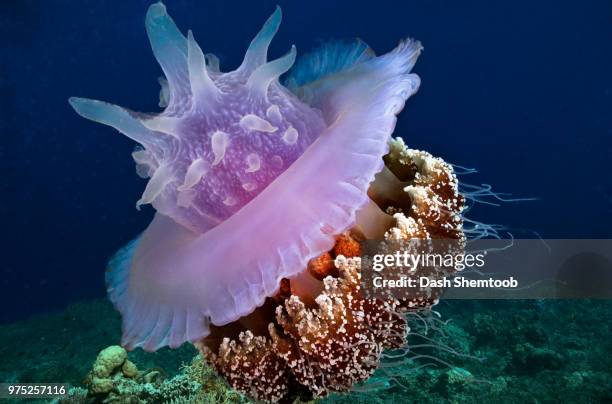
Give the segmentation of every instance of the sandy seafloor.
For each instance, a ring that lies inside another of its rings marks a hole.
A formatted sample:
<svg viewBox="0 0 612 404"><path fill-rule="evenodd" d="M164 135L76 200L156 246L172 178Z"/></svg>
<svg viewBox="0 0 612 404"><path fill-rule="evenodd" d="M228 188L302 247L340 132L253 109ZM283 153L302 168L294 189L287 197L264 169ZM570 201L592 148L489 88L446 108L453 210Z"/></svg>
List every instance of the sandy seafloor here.
<svg viewBox="0 0 612 404"><path fill-rule="evenodd" d="M536 403L612 403L612 302L590 300L551 301L443 301L436 308L447 325L438 322L443 332L429 330L428 334L438 348L420 347L413 352L437 358L408 363L388 369L395 379L375 375L369 386L347 395L335 395L323 401L342 403L412 402L419 403L461 402ZM75 304L60 312L37 316L21 322L0 326L0 382L65 382L75 386L81 385L99 351L107 346L118 343L120 335L120 317L106 300L95 300ZM168 379L180 371L181 364L188 364L196 353L193 347L186 345L176 350L163 349L152 354L137 350L129 353L129 358L141 369L161 369ZM411 337L412 345L426 345L417 337ZM414 323L415 331L423 332L423 328Z"/></svg>

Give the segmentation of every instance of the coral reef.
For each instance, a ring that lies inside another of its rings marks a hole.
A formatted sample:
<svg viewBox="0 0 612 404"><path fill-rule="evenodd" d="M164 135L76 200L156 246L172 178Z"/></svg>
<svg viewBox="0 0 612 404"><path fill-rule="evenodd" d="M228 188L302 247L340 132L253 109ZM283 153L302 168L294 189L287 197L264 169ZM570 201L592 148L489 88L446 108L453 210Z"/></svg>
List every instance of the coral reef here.
<svg viewBox="0 0 612 404"><path fill-rule="evenodd" d="M115 386L115 380L123 378L133 379L139 377L139 372L135 365L127 359L127 351L119 346L115 345L106 348L100 352L94 364L91 372L86 381L90 393L95 394L107 394L111 392Z"/></svg>
<svg viewBox="0 0 612 404"><path fill-rule="evenodd" d="M0 382L65 382L74 385L79 385L84 377L91 369L91 365L103 348L117 343L120 338L120 317L106 298L73 304L60 312L44 314L14 324L0 325ZM180 348L173 350L167 348L158 351L154 357L140 350L129 353L130 361L136 363L140 369L148 369L162 366L169 376L173 376L179 371L181 363L188 361L198 352L190 345L186 344Z"/></svg>
<svg viewBox="0 0 612 404"><path fill-rule="evenodd" d="M369 381L354 392L343 395L335 395L324 400L325 404L353 404L367 398L364 402L378 403L410 401L422 403L495 402L608 402L612 399L611 358L606 353L610 348L609 336L612 325L609 315L610 302L587 300L537 302L533 301L469 301L446 301L438 308L453 322L444 322L440 330L427 333L427 339L437 344L423 344L424 340L418 334L424 331L418 328L419 319L409 323L413 329L407 340L415 348L411 360L408 354L402 365L389 374L388 369L379 369ZM380 388L381 381L393 381Z"/></svg>
<svg viewBox="0 0 612 404"><path fill-rule="evenodd" d="M529 301L443 301L436 307L449 322L442 325L443 333L431 333L427 335L438 345L450 345L457 351L484 358L484 361L458 356L439 349L421 349L420 353L429 354L452 364L449 369L444 364L434 368L429 359L415 359L393 368L382 367L364 384L355 385L348 393L331 395L318 401L322 404L341 403L346 404L404 402L434 403L463 402L538 402L595 403L612 401L612 357L608 354L612 348L609 336L612 330L610 301L550 301L544 303ZM120 319L107 300L81 302L61 312L43 315L16 323L0 326L0 382L59 382L72 384L71 395L64 403L86 403L94 400L81 383L102 348L116 343L119 339ZM231 390L198 355L191 363L196 351L188 344L177 350L162 350L152 353L136 350L128 353L128 359L141 370L156 369L162 374L169 374L166 382L181 374L188 374L188 379L199 382L203 387L195 396L173 397L174 402L228 403L247 400ZM527 344L561 356L562 362L541 361L533 370L520 358L524 355L515 347ZM460 368L472 373L472 379L450 384L447 373L454 368ZM424 342L416 334L422 332L415 321L411 321L408 339L412 352ZM179 369L179 362L190 364ZM33 402L48 403L48 399Z"/></svg>
<svg viewBox="0 0 612 404"><path fill-rule="evenodd" d="M128 359L128 355L124 348L117 346L110 346L101 351L93 365L92 369L84 381L86 389L79 387L71 388L67 397L57 401L63 404L75 402L82 403L132 403L136 404L159 403L239 403L248 401L237 393L233 391L207 367L201 357L195 356L189 365L183 366L180 373L171 378L166 378L164 371L160 368L139 372L135 364Z"/></svg>

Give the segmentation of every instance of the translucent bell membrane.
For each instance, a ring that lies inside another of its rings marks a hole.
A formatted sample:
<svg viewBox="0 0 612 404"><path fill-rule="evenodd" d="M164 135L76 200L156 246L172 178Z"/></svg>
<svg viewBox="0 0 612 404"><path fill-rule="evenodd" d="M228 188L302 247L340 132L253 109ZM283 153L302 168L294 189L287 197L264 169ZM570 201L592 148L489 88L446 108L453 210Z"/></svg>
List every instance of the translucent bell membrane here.
<svg viewBox="0 0 612 404"><path fill-rule="evenodd" d="M390 53L377 58L362 42L324 47L310 56L305 66L313 66L312 75L300 68L300 87L293 88L299 99L279 83L278 78L292 66L297 51L293 47L287 55L269 62L266 51L282 19L278 8L250 44L241 67L232 72L220 73L217 61L203 52L190 31L186 38L177 28L161 3L150 6L145 23L153 50L164 72L162 104L168 107L160 114L141 114L99 101L71 98L71 104L82 116L114 127L145 147L134 154L140 175L151 178L138 204L151 203L159 213L142 235L119 252L110 263L107 275L108 294L123 316L123 344L129 348L142 347L148 351L198 340L208 335L210 324L224 325L250 313L277 290L280 280L302 272L310 259L332 248L336 236L355 225L356 211L368 203L367 190L370 182L383 166L382 156L387 152L389 139L405 100L417 90L420 79L410 71L421 49L419 42L405 41Z"/></svg>
<svg viewBox="0 0 612 404"><path fill-rule="evenodd" d="M251 312L278 289L280 279L297 274L306 267L307 262L333 246L335 236L355 224L355 212L366 203L368 185L383 165L382 157L387 151L387 144L404 101L418 89L419 77L408 73L420 48L418 43L406 42L392 52L331 76L319 83L314 106L325 106L330 125L301 157L254 199L227 220L203 234L192 234L171 220L158 216L139 241L130 266L129 287L121 289L121 295L114 295L111 285L111 296L124 315L123 343L130 348L139 346L153 350L165 345L176 346L185 341L197 341L208 334L210 324L223 325Z"/></svg>

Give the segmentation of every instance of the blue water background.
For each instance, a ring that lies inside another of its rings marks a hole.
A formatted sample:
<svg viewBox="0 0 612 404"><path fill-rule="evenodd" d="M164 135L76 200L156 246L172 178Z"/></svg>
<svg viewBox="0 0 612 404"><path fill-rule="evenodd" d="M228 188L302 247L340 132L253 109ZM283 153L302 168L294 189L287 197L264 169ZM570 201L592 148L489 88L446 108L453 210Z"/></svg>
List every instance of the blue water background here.
<svg viewBox="0 0 612 404"><path fill-rule="evenodd" d="M579 1L370 1L281 1L285 19L269 53L274 57L282 56L293 43L301 54L327 39L360 37L381 54L393 48L400 38L410 36L421 40L426 48L414 70L423 78L420 92L409 101L397 124L396 135L403 136L411 147L423 149L456 164L477 168L480 173L463 179L472 183L490 183L499 191L538 197L539 201L476 207L471 216L483 221L534 230L549 238L610 237L612 225L612 181L609 174L612 146L612 2L605 0ZM79 118L66 102L69 96L84 96L108 101L140 111L157 111L159 68L150 50L143 23L149 1L27 1L7 0L0 2L0 219L2 234L0 269L0 321L11 321L39 312L60 308L75 300L104 296L103 274L108 257L146 227L154 211L148 206L138 213L134 206L146 183L136 176L130 154L135 144L114 130ZM167 1L168 10L184 33L190 27L204 51L218 54L223 71L237 67L248 44L278 2L270 1Z"/></svg>

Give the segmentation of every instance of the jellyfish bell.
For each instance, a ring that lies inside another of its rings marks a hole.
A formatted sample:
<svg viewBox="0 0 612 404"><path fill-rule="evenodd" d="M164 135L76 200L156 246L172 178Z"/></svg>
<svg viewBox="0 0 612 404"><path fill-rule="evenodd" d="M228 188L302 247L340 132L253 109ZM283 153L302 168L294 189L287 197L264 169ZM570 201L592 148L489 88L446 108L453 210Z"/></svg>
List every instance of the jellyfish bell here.
<svg viewBox="0 0 612 404"><path fill-rule="evenodd" d="M327 44L298 62L287 80L291 92L278 78L293 67L296 57L295 46L277 60L268 61L267 49L282 20L278 7L251 43L239 68L221 73L217 57L203 52L190 30L184 37L160 2L148 8L146 26L152 49L164 72L159 102L165 109L160 114L142 114L100 101L71 97L70 104L81 116L113 127L143 146L134 155L139 175L150 178L137 206L150 203L158 211L147 230L113 257L106 275L109 297L122 315L122 345L153 351L164 346L177 347L186 342L196 344L209 362L237 389L261 400L276 401L295 393L295 383L314 397L345 390L372 374L382 349L403 343L407 329L400 311L429 305L436 299L424 296L418 301L378 301L364 298L359 290L359 239L379 237L461 237L461 201L452 167L426 153L407 149L401 140L391 140L397 115L421 82L411 71L422 48L418 41L404 40L393 51L378 57L361 41Z"/></svg>

